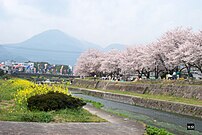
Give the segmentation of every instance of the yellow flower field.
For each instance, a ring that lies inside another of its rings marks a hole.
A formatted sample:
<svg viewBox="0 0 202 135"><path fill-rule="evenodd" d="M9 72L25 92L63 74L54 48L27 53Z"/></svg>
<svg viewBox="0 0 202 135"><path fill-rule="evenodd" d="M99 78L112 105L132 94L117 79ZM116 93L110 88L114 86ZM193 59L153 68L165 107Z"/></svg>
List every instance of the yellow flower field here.
<svg viewBox="0 0 202 135"><path fill-rule="evenodd" d="M38 95L45 94L51 91L67 94L68 94L68 90L67 88L65 89L60 86L52 85L50 86L46 84L41 85L37 84L35 84L26 80L23 80L19 79L15 81L12 85L19 87L19 89L18 89L16 94L14 95L16 103L20 105L27 105L27 99L31 97L32 96Z"/></svg>
<svg viewBox="0 0 202 135"><path fill-rule="evenodd" d="M51 91L56 91L60 93L68 94L68 89L65 88L67 84L59 85L51 85L51 86L44 84L46 85L39 85L29 81L18 78L16 78L12 77L12 78L8 80L0 79L0 121L16 121L37 122L97 122L106 121L94 115L93 115L87 111L82 108L77 110L78 109L64 109L57 111L51 111L47 112L34 110L34 111L29 110L27 106L27 99L28 99L32 96L39 94L45 94Z"/></svg>

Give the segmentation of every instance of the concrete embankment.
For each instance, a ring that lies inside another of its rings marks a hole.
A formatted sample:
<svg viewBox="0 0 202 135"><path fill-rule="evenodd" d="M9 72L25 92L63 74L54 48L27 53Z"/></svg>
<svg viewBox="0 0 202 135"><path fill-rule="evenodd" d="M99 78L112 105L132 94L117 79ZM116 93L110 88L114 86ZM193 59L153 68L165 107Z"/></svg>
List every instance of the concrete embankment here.
<svg viewBox="0 0 202 135"><path fill-rule="evenodd" d="M147 99L135 96L126 95L120 94L115 94L113 93L96 90L92 90L85 88L77 88L69 87L69 90L75 91L79 91L85 94L98 97L109 100L120 102L128 104L140 106L148 108L157 109L168 112L176 113L185 115L197 117L202 118L202 106L186 104L175 102L165 101L161 100Z"/></svg>
<svg viewBox="0 0 202 135"><path fill-rule="evenodd" d="M143 94L154 94L152 95L159 94L171 96L189 98L193 98L197 99L202 100L202 85L196 84L198 85L180 84L180 82L172 83L160 83L156 84L140 83L129 83L121 82L103 81L99 81L101 80L96 81L81 79L76 79L73 81L73 85L76 86L84 88L91 88L107 90L116 90L133 92ZM201 83L202 83L202 82L198 82Z"/></svg>

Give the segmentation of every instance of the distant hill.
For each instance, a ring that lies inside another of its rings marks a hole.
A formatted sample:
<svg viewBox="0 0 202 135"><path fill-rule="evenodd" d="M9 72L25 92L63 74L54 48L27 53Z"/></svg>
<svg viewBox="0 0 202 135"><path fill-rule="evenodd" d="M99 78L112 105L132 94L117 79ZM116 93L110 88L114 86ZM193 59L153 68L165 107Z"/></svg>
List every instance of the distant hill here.
<svg viewBox="0 0 202 135"><path fill-rule="evenodd" d="M19 62L32 61L42 62L47 62L55 64L64 64L75 65L77 59L80 55L81 53L90 48L93 48L98 49L104 51L108 51L113 49L122 50L123 50L127 47L121 44L111 44L105 48L104 49L98 45L86 41L82 41L73 37L68 35L61 31L52 29L54 30L49 30L36 35L25 41L20 43L0 45L0 61L9 60L14 60Z"/></svg>
<svg viewBox="0 0 202 135"><path fill-rule="evenodd" d="M8 50L6 49L1 45L0 46L0 61L4 61L9 59L10 57Z"/></svg>
<svg viewBox="0 0 202 135"><path fill-rule="evenodd" d="M80 40L70 36L58 30L48 30L32 37L29 39L23 42L14 44L8 44L0 46L0 53L2 49L4 53L1 53L1 59L3 59L12 58L13 60L20 61L28 60L35 61L46 61L51 63L60 64L67 64L74 65L77 59L81 53L82 52L90 48L101 49L101 47L95 44Z"/></svg>
<svg viewBox="0 0 202 135"><path fill-rule="evenodd" d="M124 50L127 48L126 46L122 44L114 43L115 44L111 44L104 48L104 49L102 50L106 52L114 49L117 50L121 50L119 51Z"/></svg>

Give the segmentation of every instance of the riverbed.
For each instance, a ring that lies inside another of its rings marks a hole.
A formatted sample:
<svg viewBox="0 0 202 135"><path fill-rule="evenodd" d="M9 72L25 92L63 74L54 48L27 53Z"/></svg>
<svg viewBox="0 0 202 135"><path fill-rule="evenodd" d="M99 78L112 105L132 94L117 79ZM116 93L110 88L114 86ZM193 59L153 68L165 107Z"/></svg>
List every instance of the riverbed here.
<svg viewBox="0 0 202 135"><path fill-rule="evenodd" d="M122 103L108 100L100 98L82 94L83 93L73 92L72 92L74 96L79 97L85 99L87 99L102 103L104 106L102 109L118 114L122 116L128 117L130 119L137 120L146 123L146 124L155 126L167 129L169 131L178 135L202 135L202 119L178 114L165 112L158 110L141 107L127 104ZM187 123L194 123L195 125L195 130L189 131L191 130L187 130Z"/></svg>

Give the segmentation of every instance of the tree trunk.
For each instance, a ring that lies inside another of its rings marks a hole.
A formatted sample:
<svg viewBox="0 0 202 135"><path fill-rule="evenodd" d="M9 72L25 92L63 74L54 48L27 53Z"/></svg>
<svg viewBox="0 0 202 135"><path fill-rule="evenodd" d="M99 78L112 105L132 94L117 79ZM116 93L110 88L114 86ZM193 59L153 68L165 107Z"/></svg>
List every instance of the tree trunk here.
<svg viewBox="0 0 202 135"><path fill-rule="evenodd" d="M150 77L150 71L147 71L145 68L144 70L144 74L148 80Z"/></svg>
<svg viewBox="0 0 202 135"><path fill-rule="evenodd" d="M155 79L158 79L159 75L158 70L158 66L156 66L155 69Z"/></svg>
<svg viewBox="0 0 202 135"><path fill-rule="evenodd" d="M191 75L190 68L191 70L191 65L189 64L185 64L186 70L187 68L188 77L189 79Z"/></svg>
<svg viewBox="0 0 202 135"><path fill-rule="evenodd" d="M195 65L191 65L196 68L202 73L202 66L194 64Z"/></svg>
<svg viewBox="0 0 202 135"><path fill-rule="evenodd" d="M150 77L150 71L148 71L146 76L148 80Z"/></svg>

